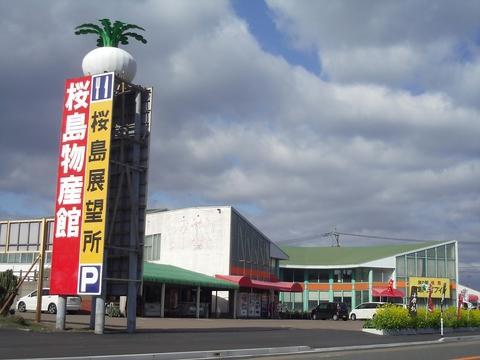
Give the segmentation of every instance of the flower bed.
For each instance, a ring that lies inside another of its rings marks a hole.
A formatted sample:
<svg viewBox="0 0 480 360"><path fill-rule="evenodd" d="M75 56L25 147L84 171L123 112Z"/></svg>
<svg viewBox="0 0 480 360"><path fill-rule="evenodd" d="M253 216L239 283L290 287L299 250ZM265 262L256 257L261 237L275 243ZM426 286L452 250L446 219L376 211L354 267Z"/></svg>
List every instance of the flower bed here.
<svg viewBox="0 0 480 360"><path fill-rule="evenodd" d="M396 306L388 306L388 305L378 310L374 319L365 322L364 328L383 330L424 329L439 329L441 314L439 309L432 312L428 312L424 309L419 309L416 316L410 316L408 310L404 308ZM476 310L461 310L461 314L460 319L457 319L457 309L452 307L445 310L443 316L443 326L446 328L480 328L480 311Z"/></svg>

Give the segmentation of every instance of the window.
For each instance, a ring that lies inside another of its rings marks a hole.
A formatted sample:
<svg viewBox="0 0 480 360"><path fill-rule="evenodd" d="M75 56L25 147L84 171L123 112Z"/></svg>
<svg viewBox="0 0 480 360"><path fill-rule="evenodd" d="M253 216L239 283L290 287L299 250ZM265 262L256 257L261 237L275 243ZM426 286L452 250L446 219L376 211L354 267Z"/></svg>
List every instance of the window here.
<svg viewBox="0 0 480 360"><path fill-rule="evenodd" d="M18 250L23 251L24 251L28 250L28 246L29 228L29 224L27 223L21 223L20 226L18 236Z"/></svg>
<svg viewBox="0 0 480 360"><path fill-rule="evenodd" d="M445 246L441 246L436 248L437 252L437 258L440 259L445 259Z"/></svg>
<svg viewBox="0 0 480 360"><path fill-rule="evenodd" d="M21 253L20 263L21 262L23 264L27 264L32 263L33 259L33 253Z"/></svg>
<svg viewBox="0 0 480 360"><path fill-rule="evenodd" d="M7 228L8 224L7 223L3 223L1 224L0 225L0 252L4 251L6 244L7 236Z"/></svg>
<svg viewBox="0 0 480 360"><path fill-rule="evenodd" d="M297 282L304 282L304 275L305 273L303 269L298 269L294 270L294 281Z"/></svg>
<svg viewBox="0 0 480 360"><path fill-rule="evenodd" d="M431 277L435 277L437 276L436 271L436 261L433 259L428 259L427 262L427 276Z"/></svg>
<svg viewBox="0 0 480 360"><path fill-rule="evenodd" d="M334 270L334 282L341 282L343 281L342 276L342 270Z"/></svg>
<svg viewBox="0 0 480 360"><path fill-rule="evenodd" d="M427 258L430 259L435 259L435 248L431 248L427 250Z"/></svg>
<svg viewBox="0 0 480 360"><path fill-rule="evenodd" d="M39 250L39 246L41 241L41 233L40 235L41 224L38 222L32 222L30 224L28 236L28 250L31 251Z"/></svg>
<svg viewBox="0 0 480 360"><path fill-rule="evenodd" d="M343 270L343 282L351 282L352 280L352 270Z"/></svg>
<svg viewBox="0 0 480 360"><path fill-rule="evenodd" d="M317 301L313 300L314 301L310 300L308 302L308 307L309 311L310 311L316 307L317 305Z"/></svg>
<svg viewBox="0 0 480 360"><path fill-rule="evenodd" d="M400 256L396 258L396 266L397 276L402 277L406 276L405 271L405 258L404 256Z"/></svg>
<svg viewBox="0 0 480 360"><path fill-rule="evenodd" d="M444 278L446 277L445 261L443 260L438 260L437 265L437 277Z"/></svg>
<svg viewBox="0 0 480 360"><path fill-rule="evenodd" d="M450 260L455 260L455 245L453 244L448 244L446 248L447 252L447 259Z"/></svg>
<svg viewBox="0 0 480 360"><path fill-rule="evenodd" d="M49 221L51 222L47 222L47 239L48 239L47 243L46 250L52 250L53 246L53 241L54 225L54 221Z"/></svg>
<svg viewBox="0 0 480 360"><path fill-rule="evenodd" d="M407 275L410 276L416 276L416 269L415 262L415 258L407 257Z"/></svg>
<svg viewBox="0 0 480 360"><path fill-rule="evenodd" d="M425 277L426 276L425 269L425 258L417 258L417 276Z"/></svg>
<svg viewBox="0 0 480 360"><path fill-rule="evenodd" d="M450 259L447 263L447 277L451 279L455 279L456 277L456 272L455 261L451 260Z"/></svg>
<svg viewBox="0 0 480 360"><path fill-rule="evenodd" d="M373 272L373 282L383 282L388 280L385 280L389 278L389 277L386 272L382 269L374 269Z"/></svg>
<svg viewBox="0 0 480 360"><path fill-rule="evenodd" d="M293 282L293 269L284 268L283 270L282 268L283 276L284 281L291 282Z"/></svg>
<svg viewBox="0 0 480 360"><path fill-rule="evenodd" d="M321 303L318 305L318 309L321 310L326 310L328 307L328 303Z"/></svg>
<svg viewBox="0 0 480 360"><path fill-rule="evenodd" d="M12 223L10 227L10 232L8 242L9 245L8 248L9 251L14 251L18 250L18 245L19 225L21 224L16 223Z"/></svg>
<svg viewBox="0 0 480 360"><path fill-rule="evenodd" d="M328 283L329 281L330 275L328 270L320 270L318 276L319 274L319 282L322 283Z"/></svg>
<svg viewBox="0 0 480 360"><path fill-rule="evenodd" d="M319 275L318 272L314 271L308 271L308 281L311 282L318 282Z"/></svg>
<svg viewBox="0 0 480 360"><path fill-rule="evenodd" d="M21 254L19 253L9 253L8 256L8 263L20 263Z"/></svg>
<svg viewBox="0 0 480 360"><path fill-rule="evenodd" d="M149 261L160 260L161 238L161 234L155 234L151 235L145 236L144 251L144 260Z"/></svg>

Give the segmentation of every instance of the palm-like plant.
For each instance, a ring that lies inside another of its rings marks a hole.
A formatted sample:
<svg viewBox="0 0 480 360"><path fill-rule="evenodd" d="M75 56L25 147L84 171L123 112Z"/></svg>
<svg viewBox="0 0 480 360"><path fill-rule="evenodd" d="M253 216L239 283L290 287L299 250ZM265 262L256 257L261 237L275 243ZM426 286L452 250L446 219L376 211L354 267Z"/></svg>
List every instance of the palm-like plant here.
<svg viewBox="0 0 480 360"><path fill-rule="evenodd" d="M109 18L99 20L103 27L103 28L95 24L88 23L77 26L75 33L76 35L89 34L94 34L98 35L97 44L98 47L118 47L119 44L127 45L129 36L145 44L147 41L143 36L127 30L136 29L145 31L145 29L139 26L132 24L128 24L117 20L112 24Z"/></svg>

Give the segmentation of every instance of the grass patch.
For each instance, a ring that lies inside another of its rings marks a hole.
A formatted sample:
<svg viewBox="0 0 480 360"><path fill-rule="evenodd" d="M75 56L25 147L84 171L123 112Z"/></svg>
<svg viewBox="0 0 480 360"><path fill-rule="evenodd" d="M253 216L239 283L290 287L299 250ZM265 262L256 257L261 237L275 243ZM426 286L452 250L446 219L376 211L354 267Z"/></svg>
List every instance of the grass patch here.
<svg viewBox="0 0 480 360"><path fill-rule="evenodd" d="M49 325L28 320L18 315L8 315L4 317L0 315L0 328L5 329L14 329L27 331L48 332L53 331L52 325Z"/></svg>

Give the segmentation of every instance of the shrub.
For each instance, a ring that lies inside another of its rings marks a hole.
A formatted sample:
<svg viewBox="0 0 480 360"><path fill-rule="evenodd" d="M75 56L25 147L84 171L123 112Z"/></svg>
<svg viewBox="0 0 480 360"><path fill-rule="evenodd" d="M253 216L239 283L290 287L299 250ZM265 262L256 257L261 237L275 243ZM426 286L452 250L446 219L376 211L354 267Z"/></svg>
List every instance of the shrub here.
<svg viewBox="0 0 480 360"><path fill-rule="evenodd" d="M440 310L436 310L432 312L425 311L427 310L425 309L418 309L416 318L415 319L415 328L440 328L440 320L441 314Z"/></svg>
<svg viewBox="0 0 480 360"><path fill-rule="evenodd" d="M375 316L372 320L370 325L377 329L402 329L415 327L414 326L412 319L409 315L407 309L394 305L386 305L377 311Z"/></svg>
<svg viewBox="0 0 480 360"><path fill-rule="evenodd" d="M440 328L440 323L441 313L439 309L432 312L428 312L424 309L418 309L416 318L409 315L408 310L397 306L388 305L377 311L376 316L371 320L364 323L364 328L373 328L381 330L393 330L413 328ZM457 309L453 306L444 311L443 317L444 323L444 327L456 328L463 327L480 327L480 311L476 310L461 310L461 314L460 319L457 319Z"/></svg>

